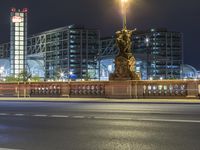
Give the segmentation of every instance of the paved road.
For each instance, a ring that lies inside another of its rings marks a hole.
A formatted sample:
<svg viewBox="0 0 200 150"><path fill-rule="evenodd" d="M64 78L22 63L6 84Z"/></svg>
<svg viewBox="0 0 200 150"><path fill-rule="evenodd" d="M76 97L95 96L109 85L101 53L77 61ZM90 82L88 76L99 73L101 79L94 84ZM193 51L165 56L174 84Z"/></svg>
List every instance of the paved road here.
<svg viewBox="0 0 200 150"><path fill-rule="evenodd" d="M106 103L63 103L23 102L0 102L0 149L41 150L200 150L200 105L172 104L134 104Z"/></svg>

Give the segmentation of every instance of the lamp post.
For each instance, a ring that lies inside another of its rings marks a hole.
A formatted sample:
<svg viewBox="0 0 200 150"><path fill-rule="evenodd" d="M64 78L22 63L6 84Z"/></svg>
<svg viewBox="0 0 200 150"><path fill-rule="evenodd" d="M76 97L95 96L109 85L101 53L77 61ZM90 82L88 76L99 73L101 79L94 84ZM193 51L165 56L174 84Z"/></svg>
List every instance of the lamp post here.
<svg viewBox="0 0 200 150"><path fill-rule="evenodd" d="M123 29L126 29L127 27L127 12L128 4L129 0L121 0L122 11L123 19Z"/></svg>
<svg viewBox="0 0 200 150"><path fill-rule="evenodd" d="M147 73L147 79L149 79L149 75L150 75L149 71L150 65L150 48L149 50L150 38L148 37L146 37L144 43L145 41L146 47L146 57L147 71L146 69Z"/></svg>
<svg viewBox="0 0 200 150"><path fill-rule="evenodd" d="M73 72L70 71L68 74L68 83L71 79L71 75L73 75Z"/></svg>

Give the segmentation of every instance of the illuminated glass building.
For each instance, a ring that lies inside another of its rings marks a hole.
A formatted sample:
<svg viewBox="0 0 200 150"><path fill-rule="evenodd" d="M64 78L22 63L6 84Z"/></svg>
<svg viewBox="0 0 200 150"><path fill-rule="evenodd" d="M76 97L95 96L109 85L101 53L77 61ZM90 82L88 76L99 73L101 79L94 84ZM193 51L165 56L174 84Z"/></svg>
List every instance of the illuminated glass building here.
<svg viewBox="0 0 200 150"><path fill-rule="evenodd" d="M20 73L24 71L26 68L26 59L27 41L27 9L25 8L21 10L19 9L12 8L11 10L10 17L10 56L11 70L10 70L12 75L16 76Z"/></svg>
<svg viewBox="0 0 200 150"><path fill-rule="evenodd" d="M151 79L149 78L158 79L162 78L165 79L178 79L182 77L180 75L181 71L181 66L183 63L183 48L182 44L183 44L182 40L183 38L181 32L175 32L169 31L165 29L153 29L145 31L136 31L133 36L133 53L136 59L136 71L141 73L143 79ZM114 37L110 38L105 38L101 39L100 63L101 65L101 79L108 79L108 74L114 71L114 59L117 53L118 53L118 49L116 48L115 41Z"/></svg>
<svg viewBox="0 0 200 150"><path fill-rule="evenodd" d="M64 78L69 78L70 74L73 74L76 79L83 79L88 76L93 79L98 79L97 67L98 67L97 63L97 59L96 57L99 51L99 44L100 34L98 30L92 29L87 29L81 26L77 26L71 25L73 26L68 26L51 30L34 35L28 38L28 56L35 56L35 54L39 55L38 59L43 59L44 63L45 75L46 79L53 79L58 78L59 74L64 73Z"/></svg>
<svg viewBox="0 0 200 150"><path fill-rule="evenodd" d="M26 69L33 75L38 75L46 80L51 79L59 79L62 72L64 74L63 78L68 79L70 75L77 79L83 79L88 77L92 79L98 79L98 66L97 55L99 51L99 47L100 35L99 31L95 29L87 29L81 26L76 26L72 25L54 29L30 36L27 40L27 55L23 52L21 48L25 48L20 45L22 41L11 41L11 52L9 55L10 47L10 43L0 44L0 59L6 59L10 58L12 64L12 68L15 68L14 64L20 63L21 59L17 58L22 58L27 59L28 63ZM18 37L12 37L12 39L18 39ZM22 70L18 70L20 71L15 71L16 74ZM20 66L21 67L22 65L16 65L17 67ZM20 40L24 38L19 37ZM16 47L17 49L12 50ZM19 68L17 69L23 69Z"/></svg>
<svg viewBox="0 0 200 150"><path fill-rule="evenodd" d="M161 79L159 78L168 79L177 79L181 77L180 75L181 71L181 66L183 63L183 41L182 43L183 38L182 33L178 32L169 31L165 29L149 29L151 30L143 31L136 31L133 37L133 52L139 59L144 61L145 63L146 61L146 78L149 79L151 78L156 79Z"/></svg>

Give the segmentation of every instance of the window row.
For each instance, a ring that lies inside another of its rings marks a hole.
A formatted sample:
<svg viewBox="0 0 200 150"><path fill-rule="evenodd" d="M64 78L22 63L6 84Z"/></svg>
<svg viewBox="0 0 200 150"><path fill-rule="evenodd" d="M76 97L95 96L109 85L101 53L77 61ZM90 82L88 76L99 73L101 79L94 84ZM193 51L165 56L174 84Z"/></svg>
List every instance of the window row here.
<svg viewBox="0 0 200 150"><path fill-rule="evenodd" d="M24 36L24 32L15 32L15 37L18 36Z"/></svg>
<svg viewBox="0 0 200 150"><path fill-rule="evenodd" d="M15 32L20 31L24 31L24 27L21 27L15 26Z"/></svg>
<svg viewBox="0 0 200 150"><path fill-rule="evenodd" d="M20 46L20 49L24 47L24 41L15 41L15 49L19 49Z"/></svg>

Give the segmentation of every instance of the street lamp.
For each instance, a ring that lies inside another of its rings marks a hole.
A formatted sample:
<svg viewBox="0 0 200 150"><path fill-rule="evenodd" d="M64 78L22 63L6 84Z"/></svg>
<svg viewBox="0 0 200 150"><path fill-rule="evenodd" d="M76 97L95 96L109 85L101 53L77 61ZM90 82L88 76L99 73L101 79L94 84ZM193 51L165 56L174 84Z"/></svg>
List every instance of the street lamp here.
<svg viewBox="0 0 200 150"><path fill-rule="evenodd" d="M123 19L123 29L126 29L127 27L127 12L128 4L129 0L121 0L122 11Z"/></svg>
<svg viewBox="0 0 200 150"><path fill-rule="evenodd" d="M62 72L61 71L60 76L60 77L63 82L64 73Z"/></svg>
<svg viewBox="0 0 200 150"><path fill-rule="evenodd" d="M149 74L150 62L150 52L149 47L150 39L151 38L147 37L144 39L144 43L146 44L146 57L147 71L147 80L149 78Z"/></svg>

